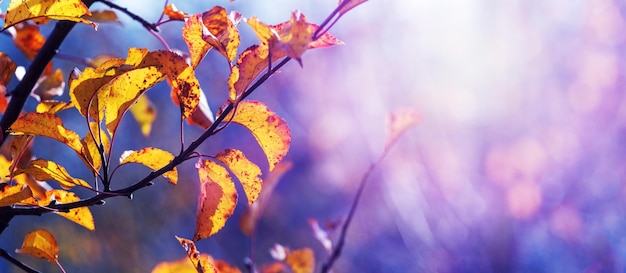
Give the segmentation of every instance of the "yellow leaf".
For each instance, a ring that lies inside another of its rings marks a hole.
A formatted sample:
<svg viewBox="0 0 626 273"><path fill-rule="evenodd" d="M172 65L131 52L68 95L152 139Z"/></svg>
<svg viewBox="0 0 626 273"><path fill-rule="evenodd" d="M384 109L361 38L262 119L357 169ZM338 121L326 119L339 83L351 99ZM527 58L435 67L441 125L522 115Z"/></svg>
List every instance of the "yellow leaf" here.
<svg viewBox="0 0 626 273"><path fill-rule="evenodd" d="M56 113L73 107L74 106L70 103L62 101L50 100L45 100L47 101L42 101L38 104L36 108L36 112L41 113L45 113L56 114Z"/></svg>
<svg viewBox="0 0 626 273"><path fill-rule="evenodd" d="M152 124L156 118L156 110L154 106L146 95L139 96L139 97L136 101L130 108L130 110L136 121L139 123L141 131L144 136L149 136L152 128Z"/></svg>
<svg viewBox="0 0 626 273"><path fill-rule="evenodd" d="M18 118L9 129L13 135L33 135L49 137L65 144L71 148L82 158L83 158L82 150L83 146L78 135L74 131L66 129L63 125L61 118L53 114L47 113L42 113L30 112Z"/></svg>
<svg viewBox="0 0 626 273"><path fill-rule="evenodd" d="M106 23L117 23L121 24L121 23L118 18L116 13L112 10L97 10L92 12L93 13L89 16L85 16L84 18L93 22Z"/></svg>
<svg viewBox="0 0 626 273"><path fill-rule="evenodd" d="M49 0L31 0L27 1L19 0L12 0L9 4L6 15L4 27L5 29L22 21L34 19L41 19L66 20L88 24L92 25L95 29L96 24L87 20L82 18L82 16L91 14L87 6L81 0L65 0L61 1Z"/></svg>
<svg viewBox="0 0 626 273"><path fill-rule="evenodd" d="M90 116L96 120L101 120L101 116L99 106L98 99L95 95L100 88L109 81L121 74L129 70L129 68L124 66L124 59L114 58L103 62L101 65L96 68L87 67L76 79L72 80L69 84L70 92L69 90L70 99L80 113L85 117Z"/></svg>
<svg viewBox="0 0 626 273"><path fill-rule="evenodd" d="M97 122L89 122L89 126L93 135L88 132L81 142L84 148L85 154L85 158L87 162L91 163L92 170L94 173L98 173L102 165L102 161L100 153L100 143L104 149L103 153L108 154L110 147L110 141L108 137L104 131L99 127Z"/></svg>
<svg viewBox="0 0 626 273"><path fill-rule="evenodd" d="M65 87L64 77L62 72L59 68L56 71L48 75L42 76L37 82L32 93L32 95L40 101L44 101L49 100L56 96L61 96Z"/></svg>
<svg viewBox="0 0 626 273"><path fill-rule="evenodd" d="M205 28L202 34L203 39L218 50L231 63L236 56L238 47L240 43L239 31L236 27L238 14L234 12L232 17L229 16L224 8L216 5L214 8L202 14L202 21Z"/></svg>
<svg viewBox="0 0 626 273"><path fill-rule="evenodd" d="M88 183L81 179L75 178L69 175L65 168L59 165L54 162L41 159L37 159L30 162L29 166L25 168L20 168L14 173L17 174L26 173L32 175L36 179L40 181L54 180L58 182L63 189L70 189L76 186L82 186L88 188L92 188Z"/></svg>
<svg viewBox="0 0 626 273"><path fill-rule="evenodd" d="M0 182L5 182L9 181L9 178L11 169L10 169L12 164L10 160L8 160L5 156L0 154Z"/></svg>
<svg viewBox="0 0 626 273"><path fill-rule="evenodd" d="M184 40L188 47L191 58L191 66L195 69L200 62L206 55L207 53L212 47L209 43L204 40L202 36L203 30L203 26L201 18L203 16L200 14L190 15L186 20L182 28L182 35Z"/></svg>
<svg viewBox="0 0 626 273"><path fill-rule="evenodd" d="M88 62L91 67L97 67L101 65L108 60L117 58L117 56L106 54L102 54L90 59L88 59Z"/></svg>
<svg viewBox="0 0 626 273"><path fill-rule="evenodd" d="M195 241L207 238L218 232L225 224L228 218L233 214L237 200L237 194L235 186L232 179L225 168L212 161L206 160L201 160L196 163L196 168L198 172L200 180L200 190L196 221L196 229L193 239Z"/></svg>
<svg viewBox="0 0 626 273"><path fill-rule="evenodd" d="M291 138L289 129L285 121L271 111L263 103L256 101L241 101L236 108L236 113L232 120L233 123L239 124L250 130L264 152L268 160L270 172L284 157L289 149ZM229 120L232 115L232 113L223 120Z"/></svg>
<svg viewBox="0 0 626 273"><path fill-rule="evenodd" d="M261 73L266 71L269 64L268 60L269 52L268 46L265 43L260 45L253 45L242 52L239 56L237 62L238 71L232 70L228 80L230 90L230 94L232 101L236 97L240 96ZM272 54L272 63L276 63L279 59L284 57L286 55L281 52L276 52ZM231 82L236 82L231 86Z"/></svg>
<svg viewBox="0 0 626 273"><path fill-rule="evenodd" d="M178 260L170 262L162 262L156 265L150 273L197 273L198 271L194 266L191 261L189 257L184 257ZM212 269L210 265L213 258L207 254L201 253L198 257L198 262L201 264L206 264L209 268L208 273ZM217 269L213 269L213 272L225 273Z"/></svg>
<svg viewBox="0 0 626 273"><path fill-rule="evenodd" d="M91 231L95 230L94 222L93 217L88 207L80 207L78 208L72 209L67 212L55 212L55 213L84 227ZM66 204L76 202L81 200L73 192L69 192L62 190L58 190L50 190L46 192L46 200L39 200L39 205L43 206L47 206L52 201L54 201L58 204Z"/></svg>
<svg viewBox="0 0 626 273"><path fill-rule="evenodd" d="M189 66L184 58L171 51L157 51L148 53L138 65L139 67L154 66L158 67L160 72L168 76L169 82L176 94L182 108L182 119L185 119L190 116L199 103L200 95L200 86L194 72L193 67Z"/></svg>
<svg viewBox="0 0 626 273"><path fill-rule="evenodd" d="M98 98L98 103L101 103L100 109L104 109L104 119L110 135L114 135L121 119L125 113L136 100L148 89L163 79L163 75L155 66L148 66L131 70L123 73L100 87L97 94Z"/></svg>
<svg viewBox="0 0 626 273"><path fill-rule="evenodd" d="M258 220L264 209L273 191L281 178L293 165L289 162L281 162L263 179L263 187L255 203L251 204L240 219L240 227L243 233L249 236L251 236L255 230Z"/></svg>
<svg viewBox="0 0 626 273"><path fill-rule="evenodd" d="M149 147L141 150L135 151L126 151L121 155L120 160L120 165L128 163L138 163L148 167L154 170L160 169L170 163L175 157L170 153L156 148ZM176 184L178 179L178 174L176 168L175 168L163 174L163 176L169 179L170 183Z"/></svg>
<svg viewBox="0 0 626 273"><path fill-rule="evenodd" d="M21 174L13 177L13 180L18 184L23 185L27 185L32 193L32 198L27 199L19 202L20 204L31 205L38 205L38 200L46 200L46 195L47 189L42 185L46 185L45 183L41 183L35 180L32 176L25 174Z"/></svg>
<svg viewBox="0 0 626 273"><path fill-rule="evenodd" d="M164 9L162 13L167 16L172 20L180 21L184 21L187 14L177 9L175 5L170 3Z"/></svg>
<svg viewBox="0 0 626 273"><path fill-rule="evenodd" d="M209 128L213 124L214 120L213 114L209 106L205 95L201 89L200 97L198 105L191 115L187 120L190 125L195 125L205 129Z"/></svg>
<svg viewBox="0 0 626 273"><path fill-rule="evenodd" d="M195 245L194 241L183 238L176 236L176 238L185 250L189 259L196 270L196 272L213 273L219 273L215 267L213 258L211 256L204 254L200 254Z"/></svg>
<svg viewBox="0 0 626 273"><path fill-rule="evenodd" d="M385 149L388 149L397 139L397 138L409 128L417 124L421 119L420 114L414 109L401 109L389 114L387 117L387 138L385 146Z"/></svg>
<svg viewBox="0 0 626 273"><path fill-rule="evenodd" d="M291 268L293 273L310 273L314 272L315 264L315 260L313 251L309 248L299 249L294 251L290 251L287 255L285 261Z"/></svg>
<svg viewBox="0 0 626 273"><path fill-rule="evenodd" d="M11 186L5 183L0 183L0 207L12 205L29 198L33 196L32 191L26 185L18 184Z"/></svg>
<svg viewBox="0 0 626 273"><path fill-rule="evenodd" d="M242 185L248 200L248 205L251 205L257 198L262 187L263 181L259 176L261 175L261 171L258 166L246 158L242 151L234 149L227 149L218 153L215 158L221 162L230 169L233 174L235 175Z"/></svg>
<svg viewBox="0 0 626 273"><path fill-rule="evenodd" d="M21 248L16 250L17 253L25 254L33 256L37 258L45 259L51 262L56 263L58 262L58 246L55 237L48 231L44 229L38 229L28 233L25 237Z"/></svg>

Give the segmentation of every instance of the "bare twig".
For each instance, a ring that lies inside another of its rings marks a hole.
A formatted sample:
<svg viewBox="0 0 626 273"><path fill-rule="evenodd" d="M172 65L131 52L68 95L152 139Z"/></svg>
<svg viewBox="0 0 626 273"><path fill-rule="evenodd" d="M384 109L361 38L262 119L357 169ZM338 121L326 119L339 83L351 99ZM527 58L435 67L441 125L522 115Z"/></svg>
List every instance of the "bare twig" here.
<svg viewBox="0 0 626 273"><path fill-rule="evenodd" d="M127 9L107 0L97 0L95 1L100 2L110 7L111 8L118 10L132 18L134 20L140 23L147 29L157 32L159 31L157 27L153 24L150 23L141 17L133 13Z"/></svg>
<svg viewBox="0 0 626 273"><path fill-rule="evenodd" d="M0 256L18 267L26 272L31 273L40 273L40 272L25 264L18 260L12 256L4 249L0 249Z"/></svg>

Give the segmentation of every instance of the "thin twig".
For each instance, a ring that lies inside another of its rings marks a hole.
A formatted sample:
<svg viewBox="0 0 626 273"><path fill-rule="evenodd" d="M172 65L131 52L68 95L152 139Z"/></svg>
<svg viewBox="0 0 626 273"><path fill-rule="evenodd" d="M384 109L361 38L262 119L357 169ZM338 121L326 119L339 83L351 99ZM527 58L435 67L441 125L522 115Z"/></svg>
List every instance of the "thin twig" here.
<svg viewBox="0 0 626 273"><path fill-rule="evenodd" d="M95 1L100 2L112 8L120 11L132 18L134 20L140 23L147 29L157 32L159 31L158 29L155 25L150 23L141 17L133 13L126 8L118 5L107 0L97 0Z"/></svg>
<svg viewBox="0 0 626 273"><path fill-rule="evenodd" d="M4 249L0 249L0 257L1 257L7 260L18 267L26 272L31 273L40 273L40 272L25 264L18 260L12 256Z"/></svg>

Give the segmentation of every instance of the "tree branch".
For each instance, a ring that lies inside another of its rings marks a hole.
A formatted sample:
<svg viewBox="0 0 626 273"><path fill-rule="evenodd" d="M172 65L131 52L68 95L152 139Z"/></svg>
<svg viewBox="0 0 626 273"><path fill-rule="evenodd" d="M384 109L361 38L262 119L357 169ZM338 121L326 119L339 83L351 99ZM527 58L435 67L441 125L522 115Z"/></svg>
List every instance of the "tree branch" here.
<svg viewBox="0 0 626 273"><path fill-rule="evenodd" d="M38 273L40 272L36 270L13 257L5 250L4 249L0 249L0 257L1 257L7 260L18 267L26 272L31 273Z"/></svg>
<svg viewBox="0 0 626 273"><path fill-rule="evenodd" d="M110 7L111 8L118 10L132 18L134 20L139 22L140 23L147 29L157 32L159 31L157 27L153 24L150 23L141 17L133 13L127 9L107 0L95 0L102 3Z"/></svg>

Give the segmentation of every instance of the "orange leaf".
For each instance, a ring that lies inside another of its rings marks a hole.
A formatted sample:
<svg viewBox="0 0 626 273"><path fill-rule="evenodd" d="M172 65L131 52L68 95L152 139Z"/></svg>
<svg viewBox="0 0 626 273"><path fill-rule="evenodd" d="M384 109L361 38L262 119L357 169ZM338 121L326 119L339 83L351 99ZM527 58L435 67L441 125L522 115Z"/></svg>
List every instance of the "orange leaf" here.
<svg viewBox="0 0 626 273"><path fill-rule="evenodd" d="M55 114L60 111L72 108L74 106L70 103L62 101L51 100L47 100L45 101L41 101L36 107L36 112L41 113L46 113Z"/></svg>
<svg viewBox="0 0 626 273"><path fill-rule="evenodd" d="M218 232L225 224L228 218L233 214L237 200L237 194L235 186L232 179L225 168L212 161L206 160L199 160L196 164L200 180L200 190L196 221L196 229L193 239L195 241L207 238Z"/></svg>
<svg viewBox="0 0 626 273"><path fill-rule="evenodd" d="M91 12L93 13L89 16L82 17L93 22L106 23L115 23L122 24L119 20L117 15L114 10L98 10Z"/></svg>
<svg viewBox="0 0 626 273"><path fill-rule="evenodd" d="M198 105L191 115L187 120L190 125L195 125L205 129L209 128L213 124L214 120L213 114L209 106L205 95L201 89L200 97Z"/></svg>
<svg viewBox="0 0 626 273"><path fill-rule="evenodd" d="M171 20L184 21L186 16L188 15L183 12L178 10L174 4L169 4L164 8L163 13L164 15L168 16Z"/></svg>
<svg viewBox="0 0 626 273"><path fill-rule="evenodd" d="M44 101L49 100L56 96L61 96L65 87L64 77L62 72L59 68L53 73L46 75L42 76L37 82L32 93L35 98L40 101Z"/></svg>
<svg viewBox="0 0 626 273"><path fill-rule="evenodd" d="M216 260L215 263L214 263L218 273L241 273L241 270L233 266L222 260Z"/></svg>
<svg viewBox="0 0 626 273"><path fill-rule="evenodd" d="M126 151L121 155L120 160L120 165L128 163L138 163L148 167L154 170L158 170L167 165L175 158L171 153L155 148L149 147L141 150L135 151ZM177 169L174 167L173 169L163 174L163 176L169 179L171 184L176 184L178 179Z"/></svg>
<svg viewBox="0 0 626 273"><path fill-rule="evenodd" d="M25 185L18 184L11 186L5 183L0 183L0 207L12 205L29 198L33 196L31 189Z"/></svg>
<svg viewBox="0 0 626 273"><path fill-rule="evenodd" d="M42 229L38 229L28 233L25 237L21 248L16 250L17 253L25 254L33 256L37 258L45 259L51 262L56 263L58 262L58 246L55 238L49 231Z"/></svg>
<svg viewBox="0 0 626 273"><path fill-rule="evenodd" d="M200 62L206 55L207 53L212 47L209 43L204 40L202 36L204 26L203 26L201 18L203 16L200 14L196 14L188 17L185 21L185 23L182 28L182 35L184 40L188 47L191 58L191 66L195 69Z"/></svg>
<svg viewBox="0 0 626 273"><path fill-rule="evenodd" d="M88 207L80 207L78 208L72 209L67 212L55 212L55 213L84 227L90 230L95 230L94 222L93 217ZM47 206L51 201L55 201L58 204L66 204L76 202L81 200L73 192L69 192L62 190L58 190L50 190L46 192L46 200L39 200L39 205L43 206Z"/></svg>
<svg viewBox="0 0 626 273"><path fill-rule="evenodd" d="M236 108L236 113L232 120L233 123L239 124L250 130L264 152L268 160L270 171L283 159L289 149L291 138L289 129L285 121L277 115L269 110L267 106L260 102L256 101L241 101ZM223 120L229 120L232 113L231 114Z"/></svg>
<svg viewBox="0 0 626 273"><path fill-rule="evenodd" d="M284 264L280 262L275 262L267 265L265 265L261 268L260 273L281 273L286 272L286 269Z"/></svg>
<svg viewBox="0 0 626 273"><path fill-rule="evenodd" d="M196 270L198 272L211 273L209 272L219 273L215 267L214 262L212 257L208 255L204 255L200 254L195 245L194 241L183 238L176 236L176 238L185 250L189 259Z"/></svg>
<svg viewBox="0 0 626 273"><path fill-rule="evenodd" d="M420 114L414 109L401 109L391 113L387 117L387 138L385 146L385 149L389 149L389 148L397 139L397 138L409 128L417 124L421 119Z"/></svg>
<svg viewBox="0 0 626 273"><path fill-rule="evenodd" d="M0 86L4 86L8 84L12 78L17 66L13 60L7 55L1 52L0 53Z"/></svg>
<svg viewBox="0 0 626 273"><path fill-rule="evenodd" d="M27 23L23 23L14 27L16 31L13 39L16 46L29 60L33 60L36 55L44 44L46 40L44 36L40 32L38 26Z"/></svg>
<svg viewBox="0 0 626 273"><path fill-rule="evenodd" d="M145 95L139 97L136 101L130 108L130 110L135 119L139 123L143 136L149 136L152 128L152 124L156 118L156 109L147 96Z"/></svg>
<svg viewBox="0 0 626 273"><path fill-rule="evenodd" d="M61 118L53 114L47 113L41 113L31 112L25 114L17 119L11 126L10 130L13 135L33 135L49 137L65 144L71 148L83 159L83 151L82 153L83 146L78 135L74 131L66 129L63 125Z"/></svg>
<svg viewBox="0 0 626 273"><path fill-rule="evenodd" d="M101 65L106 61L117 58L117 56L106 54L102 54L90 59L87 59L90 66L93 67L97 67Z"/></svg>
<svg viewBox="0 0 626 273"><path fill-rule="evenodd" d="M88 188L92 188L88 183L81 179L74 178L67 172L65 168L59 165L54 162L41 159L37 159L30 162L26 168L21 168L16 170L15 174L26 173L32 175L36 179L40 181L54 180L58 182L64 190L70 189L76 186L82 186Z"/></svg>
<svg viewBox="0 0 626 273"><path fill-rule="evenodd" d="M240 43L239 31L236 27L237 24L241 15L235 12L229 16L224 8L219 6L216 6L207 12L202 13L202 20L204 27L202 33L202 38L208 43L215 48L224 56L228 59L230 64L236 56L238 47Z"/></svg>
<svg viewBox="0 0 626 273"><path fill-rule="evenodd" d="M228 167L241 183L248 200L248 205L251 205L257 198L262 187L263 181L259 176L261 175L261 171L258 166L246 158L242 151L234 149L227 149L220 152L214 157Z"/></svg>
<svg viewBox="0 0 626 273"><path fill-rule="evenodd" d="M96 24L87 20L82 18L82 16L91 14L87 6L81 0L65 0L61 1L49 0L31 0L27 1L19 0L12 0L9 4L6 15L4 27L5 29L22 21L33 19L44 19L44 21L49 19L58 20L65 20L89 24L96 28Z"/></svg>
<svg viewBox="0 0 626 273"><path fill-rule="evenodd" d="M285 261L291 268L293 273L310 273L314 272L315 264L315 260L313 251L309 248L299 249L294 251L290 251L287 255Z"/></svg>
<svg viewBox="0 0 626 273"><path fill-rule="evenodd" d="M349 2L344 4L344 5L339 11L340 16L346 13L350 10L359 5L367 1L368 0L347 0ZM345 0L339 0L339 5L343 5L342 4Z"/></svg>
<svg viewBox="0 0 626 273"><path fill-rule="evenodd" d="M264 209L270 196L281 178L293 165L289 162L281 162L263 179L263 187L255 203L251 204L241 218L240 223L240 227L243 233L249 236L251 236L256 228L258 220Z"/></svg>

